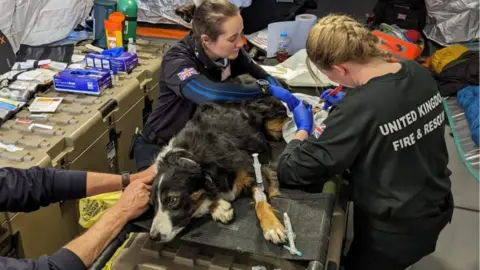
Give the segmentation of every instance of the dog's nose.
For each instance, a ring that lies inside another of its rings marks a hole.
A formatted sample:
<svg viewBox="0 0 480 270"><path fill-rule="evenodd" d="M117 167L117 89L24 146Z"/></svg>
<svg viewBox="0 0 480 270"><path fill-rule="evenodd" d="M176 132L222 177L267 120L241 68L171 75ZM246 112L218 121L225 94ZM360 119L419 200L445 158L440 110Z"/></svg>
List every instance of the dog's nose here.
<svg viewBox="0 0 480 270"><path fill-rule="evenodd" d="M158 232L154 232L156 233L150 233L150 237L149 238L153 241L159 242L168 238L168 235L166 234L162 234Z"/></svg>
<svg viewBox="0 0 480 270"><path fill-rule="evenodd" d="M149 237L152 241L159 242L162 238L160 233L158 232L154 232L156 233L150 233L150 237Z"/></svg>

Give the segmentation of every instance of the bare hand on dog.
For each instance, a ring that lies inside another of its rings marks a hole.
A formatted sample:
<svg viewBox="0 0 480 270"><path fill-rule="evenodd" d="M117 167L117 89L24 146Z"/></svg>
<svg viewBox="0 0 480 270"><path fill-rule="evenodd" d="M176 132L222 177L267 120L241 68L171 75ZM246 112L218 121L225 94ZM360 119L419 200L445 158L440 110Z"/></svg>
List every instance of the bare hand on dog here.
<svg viewBox="0 0 480 270"><path fill-rule="evenodd" d="M136 181L128 185L120 198L114 206L126 217L130 220L135 218L139 216L145 212L147 208L150 199L151 187L140 181Z"/></svg>
<svg viewBox="0 0 480 270"><path fill-rule="evenodd" d="M139 172L135 174L131 175L131 182L141 182L150 185L153 181L154 176L157 174L158 170L158 167L155 163L148 168L143 171Z"/></svg>

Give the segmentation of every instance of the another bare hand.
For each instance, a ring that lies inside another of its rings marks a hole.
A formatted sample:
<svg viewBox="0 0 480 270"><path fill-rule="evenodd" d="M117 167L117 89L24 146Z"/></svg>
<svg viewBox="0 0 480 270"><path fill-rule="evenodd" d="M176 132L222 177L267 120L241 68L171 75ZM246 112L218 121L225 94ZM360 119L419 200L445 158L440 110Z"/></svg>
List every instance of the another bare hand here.
<svg viewBox="0 0 480 270"><path fill-rule="evenodd" d="M124 215L130 220L135 218L139 216L145 212L150 198L151 187L141 181L135 181L128 185L124 191L120 198L114 206L116 208L122 212L122 215Z"/></svg>
<svg viewBox="0 0 480 270"><path fill-rule="evenodd" d="M145 170L135 174L131 175L131 182L140 182L144 183L148 185L151 185L154 177L157 174L158 168L156 164L154 164Z"/></svg>

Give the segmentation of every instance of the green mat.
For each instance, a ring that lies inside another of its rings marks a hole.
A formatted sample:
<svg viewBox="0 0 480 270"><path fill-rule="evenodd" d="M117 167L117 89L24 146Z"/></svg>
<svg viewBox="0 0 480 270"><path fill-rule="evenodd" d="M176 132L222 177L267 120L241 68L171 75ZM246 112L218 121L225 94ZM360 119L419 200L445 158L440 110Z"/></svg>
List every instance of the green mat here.
<svg viewBox="0 0 480 270"><path fill-rule="evenodd" d="M444 99L443 102L449 124L451 128L456 146L463 163L471 174L479 181L480 155L480 151L473 141L471 137L471 133L466 119L464 110L459 106L457 102L456 97L449 97L448 99Z"/></svg>

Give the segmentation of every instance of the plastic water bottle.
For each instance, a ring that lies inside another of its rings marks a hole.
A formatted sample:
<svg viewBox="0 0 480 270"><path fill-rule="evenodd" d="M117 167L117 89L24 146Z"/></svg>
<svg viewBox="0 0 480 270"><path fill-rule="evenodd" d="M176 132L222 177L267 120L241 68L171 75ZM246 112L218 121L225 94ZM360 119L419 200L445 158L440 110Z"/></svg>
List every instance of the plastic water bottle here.
<svg viewBox="0 0 480 270"><path fill-rule="evenodd" d="M137 53L136 49L136 45L133 39L133 38L130 37L128 40L128 44L127 49L128 47L128 52L133 54Z"/></svg>
<svg viewBox="0 0 480 270"><path fill-rule="evenodd" d="M278 45L276 54L276 58L279 62L283 62L288 58L288 54L291 42L291 40L288 36L287 32L281 32L279 42L278 40Z"/></svg>

